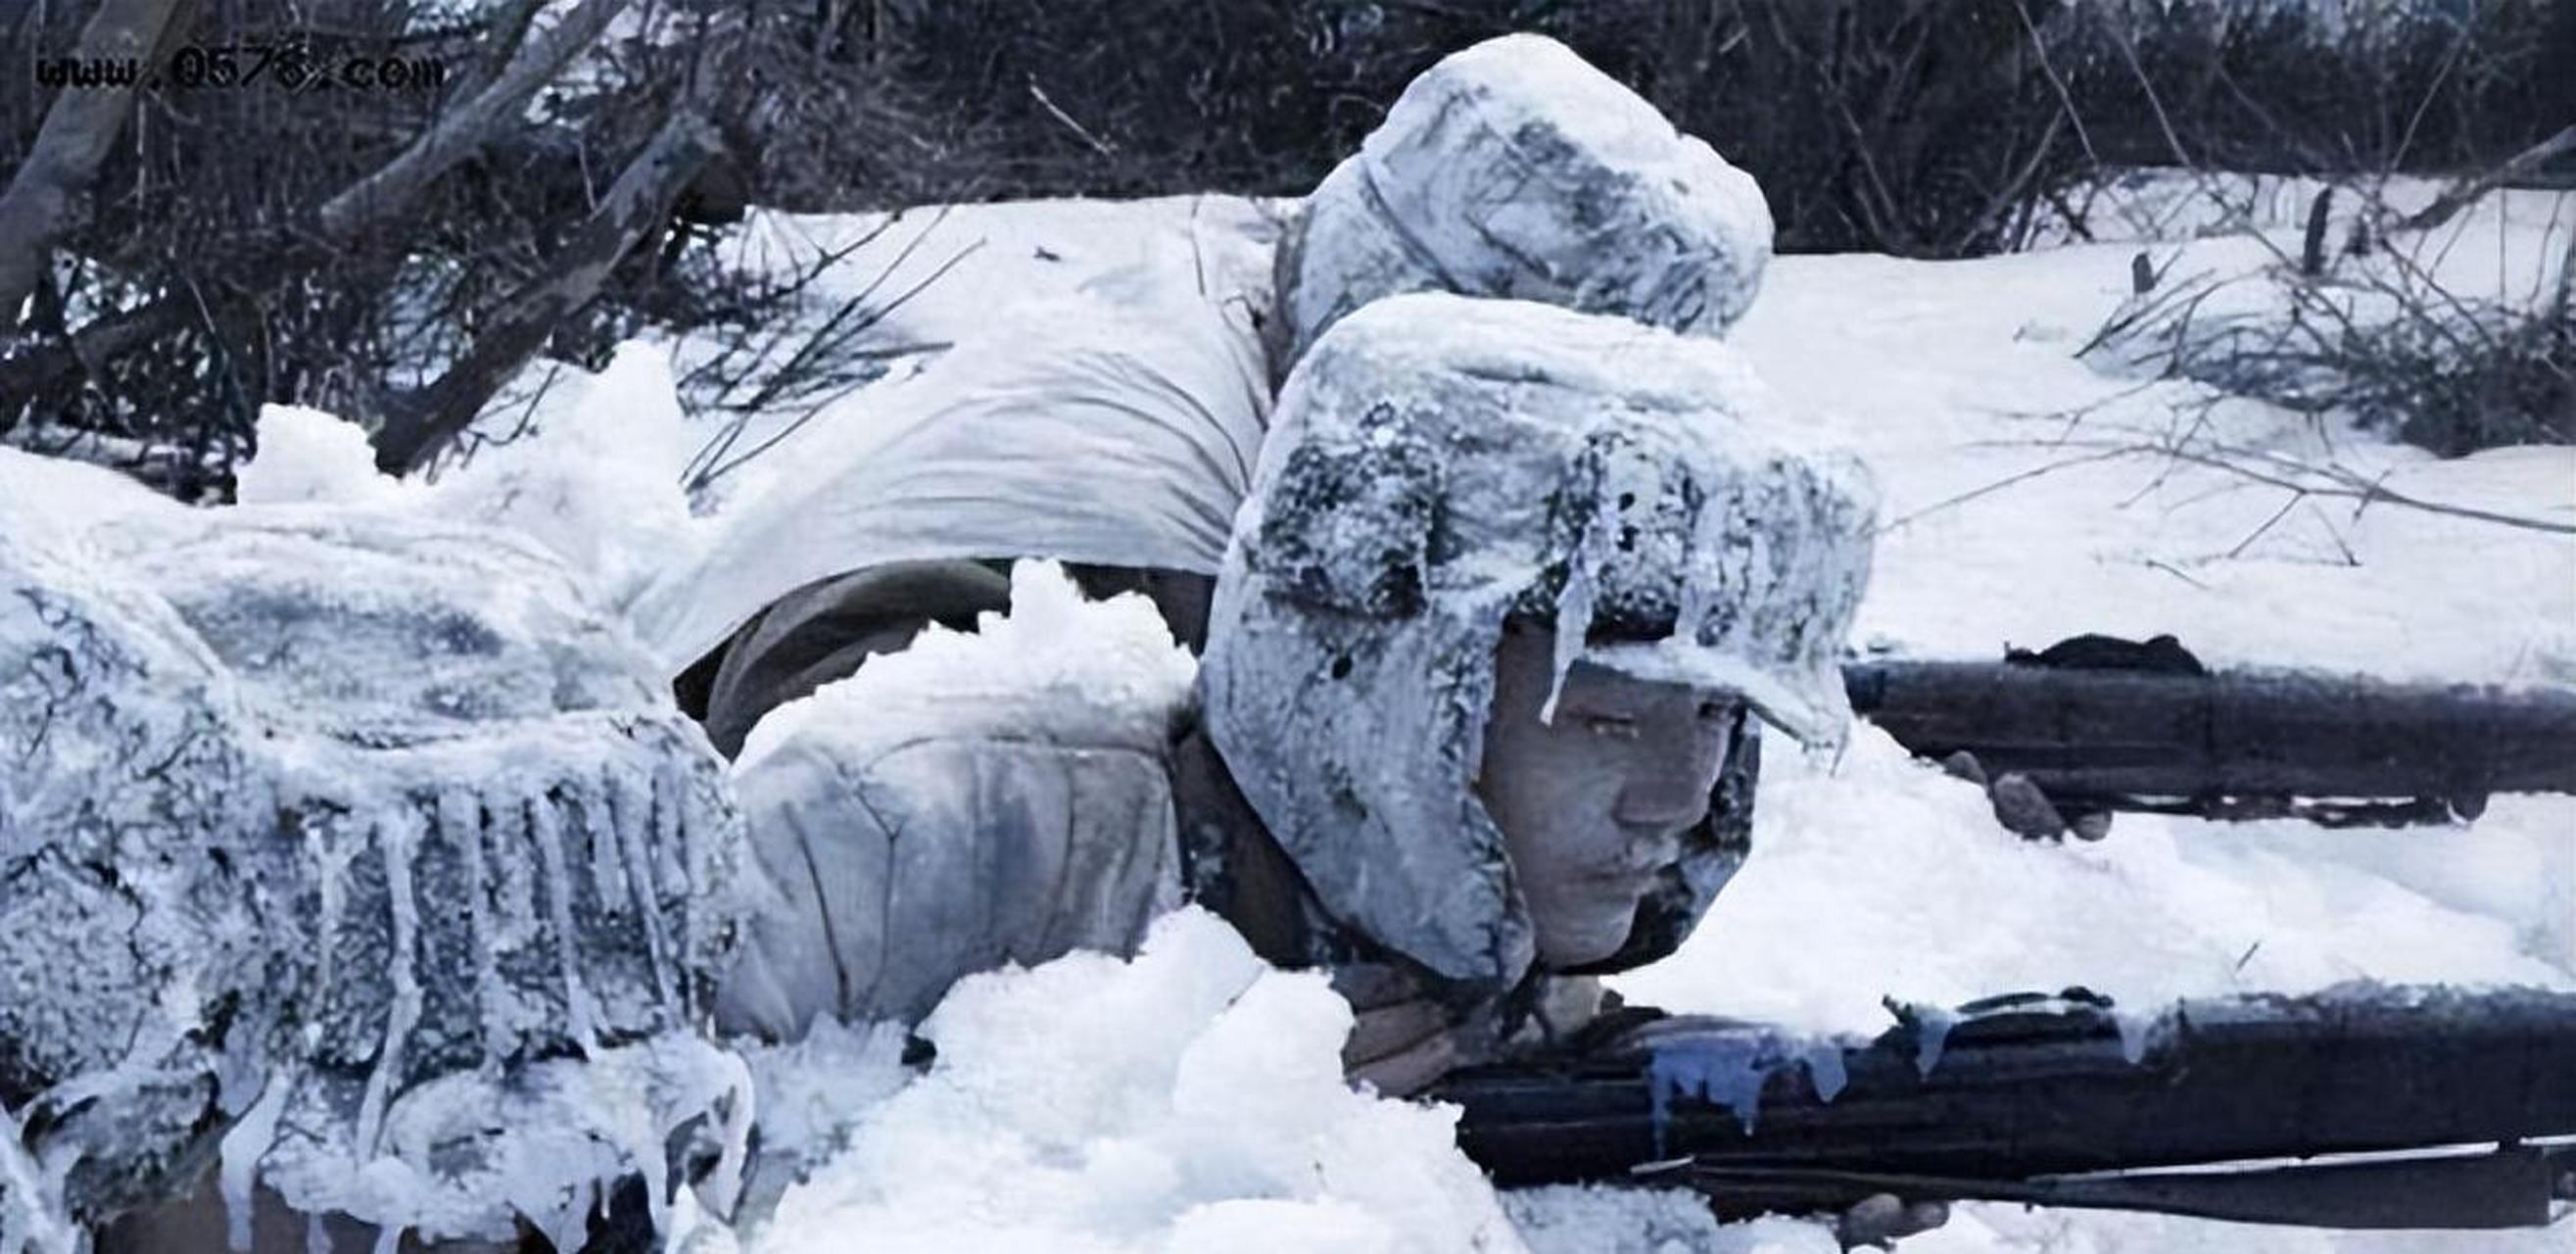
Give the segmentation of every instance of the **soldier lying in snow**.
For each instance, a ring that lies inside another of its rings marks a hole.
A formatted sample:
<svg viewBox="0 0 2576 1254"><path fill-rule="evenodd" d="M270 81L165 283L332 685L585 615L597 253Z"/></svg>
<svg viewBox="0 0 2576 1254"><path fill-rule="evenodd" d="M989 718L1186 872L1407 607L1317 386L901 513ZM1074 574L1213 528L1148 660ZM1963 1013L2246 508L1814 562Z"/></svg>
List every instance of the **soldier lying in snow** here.
<svg viewBox="0 0 2576 1254"><path fill-rule="evenodd" d="M1600 1000L1592 976L1650 962L1677 947L1745 856L1761 721L1816 747L1838 741L1847 716L1835 661L1866 576L1872 497L1856 463L1809 446L1722 345L1526 303L1416 294L1374 303L1329 330L1290 378L1215 591L1195 712L1161 649L1129 641L1087 670L1032 664L1066 591L1023 566L1012 606L1042 624L988 623L1006 638L975 652L944 631L884 657L934 615L894 603L902 580L868 572L810 594L840 610L801 621L870 623L842 657L857 673L777 712L753 733L735 774L760 866L784 904L755 918L716 1002L720 1027L792 1039L824 1013L855 1020L919 1017L962 974L1084 947L1128 948L1176 892L1225 916L1273 963L1328 968L1359 1014L1345 1057L1356 1078L1408 1093L1455 1065L1545 1047L1584 1027ZM828 654L814 631L798 656Z"/></svg>

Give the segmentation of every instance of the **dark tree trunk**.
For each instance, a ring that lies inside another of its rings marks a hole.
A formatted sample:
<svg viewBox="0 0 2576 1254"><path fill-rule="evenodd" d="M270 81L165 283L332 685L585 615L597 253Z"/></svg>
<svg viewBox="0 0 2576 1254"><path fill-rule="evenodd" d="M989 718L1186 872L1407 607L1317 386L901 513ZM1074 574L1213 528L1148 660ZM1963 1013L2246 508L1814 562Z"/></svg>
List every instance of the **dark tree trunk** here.
<svg viewBox="0 0 2576 1254"><path fill-rule="evenodd" d="M0 196L0 332L16 330L22 308L37 285L53 246L78 225L79 196L90 186L131 112L134 86L64 87L49 107L32 149ZM148 63L182 0L105 0L82 32L78 57Z"/></svg>
<svg viewBox="0 0 2576 1254"><path fill-rule="evenodd" d="M486 320L471 349L435 382L392 402L376 435L377 465L387 473L405 473L422 466L469 425L483 406L547 340L562 320L595 297L617 263L667 222L673 201L720 148L716 129L691 107L683 105L621 174L590 218L557 253L552 269L529 283Z"/></svg>

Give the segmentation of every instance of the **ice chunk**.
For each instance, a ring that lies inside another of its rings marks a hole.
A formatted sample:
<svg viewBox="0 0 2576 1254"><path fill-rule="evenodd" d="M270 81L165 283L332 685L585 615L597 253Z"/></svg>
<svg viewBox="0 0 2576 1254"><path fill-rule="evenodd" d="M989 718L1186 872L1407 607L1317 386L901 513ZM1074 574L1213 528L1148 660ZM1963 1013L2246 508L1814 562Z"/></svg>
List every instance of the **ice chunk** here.
<svg viewBox="0 0 2576 1254"><path fill-rule="evenodd" d="M1672 1096L1692 1096L1729 1110L1737 1116L1748 1136L1755 1129L1763 1083L1779 1063L1774 1042L1758 1034L1724 1032L1708 1034L1656 1047L1649 1069L1657 1153L1661 1156Z"/></svg>
<svg viewBox="0 0 2576 1254"><path fill-rule="evenodd" d="M290 1086L283 1078L270 1077L249 1112L223 1135L219 1149L219 1184L227 1220L229 1248L236 1254L247 1254L251 1247L254 1197L260 1161L275 1143L278 1120L285 1110Z"/></svg>
<svg viewBox="0 0 2576 1254"><path fill-rule="evenodd" d="M1822 1041L1813 1045L1803 1057L1819 1100L1830 1104L1848 1084L1848 1078L1844 1048L1838 1042Z"/></svg>
<svg viewBox="0 0 2576 1254"><path fill-rule="evenodd" d="M1648 1065L1648 1082L1658 1154L1662 1149L1674 1096L1694 1097L1735 1113L1748 1136L1755 1130L1763 1088L1772 1075L1793 1066L1803 1066L1820 1101L1831 1102L1848 1082L1842 1045L1832 1041L1799 1042L1766 1028L1728 1027L1693 1032L1655 1044Z"/></svg>
<svg viewBox="0 0 2576 1254"><path fill-rule="evenodd" d="M1916 1040L1916 1063L1920 1077L1928 1079L1938 1064L1949 1034L1959 1021L1959 1017L1947 1008L1931 1005L1918 1005L1909 1008L1904 1016L1913 1029Z"/></svg>
<svg viewBox="0 0 2576 1254"><path fill-rule="evenodd" d="M71 1221L60 1196L60 1182L28 1154L21 1125L14 1113L0 1106L0 1254L72 1254L86 1247L81 1234Z"/></svg>
<svg viewBox="0 0 2576 1254"><path fill-rule="evenodd" d="M2149 1014L2114 1010L2110 1016L2119 1034L2124 1059L2134 1065L2142 1062L2153 1040L2169 1028L2165 1015Z"/></svg>

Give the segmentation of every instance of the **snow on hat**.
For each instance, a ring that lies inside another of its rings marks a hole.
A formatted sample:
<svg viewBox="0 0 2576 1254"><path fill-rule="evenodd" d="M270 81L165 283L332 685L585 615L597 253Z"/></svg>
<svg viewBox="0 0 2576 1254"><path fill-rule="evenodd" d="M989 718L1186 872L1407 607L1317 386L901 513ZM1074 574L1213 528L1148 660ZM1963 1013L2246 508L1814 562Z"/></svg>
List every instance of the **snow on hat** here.
<svg viewBox="0 0 2576 1254"><path fill-rule="evenodd" d="M1420 293L1373 303L1329 331L1291 376L1219 580L1203 671L1207 729L1249 800L1330 913L1452 980L1515 980L1531 959L1528 924L1506 875L1501 836L1472 793L1493 687L1491 658L1508 617L1548 617L1555 623L1557 683L1577 658L1640 676L1736 690L1761 716L1813 746L1838 743L1849 715L1836 660L1867 578L1874 494L1857 461L1810 442L1723 344L1540 305ZM1723 878L1684 871L1693 919Z"/></svg>
<svg viewBox="0 0 2576 1254"><path fill-rule="evenodd" d="M1528 33L1494 38L1443 59L1412 82L1357 154L1339 164L1309 198L1305 217L1280 250L1276 280L1285 320L1275 361L1282 372L1334 321L1377 298L1397 292L1432 290L1533 300L1594 313L1613 313L1684 333L1720 335L1753 300L1771 247L1772 221L1758 185L1698 138L1680 134L1651 105L1553 40Z"/></svg>

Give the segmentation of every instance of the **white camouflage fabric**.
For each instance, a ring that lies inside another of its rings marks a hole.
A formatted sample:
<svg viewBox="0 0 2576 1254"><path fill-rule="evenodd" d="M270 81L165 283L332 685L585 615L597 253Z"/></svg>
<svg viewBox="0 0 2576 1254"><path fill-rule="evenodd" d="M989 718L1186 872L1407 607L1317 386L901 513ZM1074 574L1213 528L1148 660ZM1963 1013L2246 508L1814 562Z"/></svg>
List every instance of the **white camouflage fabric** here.
<svg viewBox="0 0 2576 1254"><path fill-rule="evenodd" d="M1814 746L1837 742L1849 717L1836 661L1867 578L1875 495L1856 460L1813 443L1724 344L1537 304L1420 293L1382 300L1341 321L1314 346L1289 379L1218 585L1203 663L1202 720L1239 787L1331 918L1452 981L1510 988L1532 963L1531 932L1495 824L1472 792L1492 697L1494 651L1509 615L1554 620L1558 680L1577 657L1645 678L1677 680L1738 691L1761 717ZM1704 825L1685 838L1683 854L1614 965L1631 965L1676 945L1743 854Z"/></svg>
<svg viewBox="0 0 2576 1254"><path fill-rule="evenodd" d="M1271 331L1273 374L1282 374L1335 321L1380 297L1418 290L1513 298L1626 317L1686 334L1719 335L1749 307L1770 253L1773 225L1759 186L1700 139L1681 134L1652 106L1554 41L1531 33L1488 40L1444 59L1413 81L1360 149L1321 182L1280 248L1274 277L1282 319Z"/></svg>
<svg viewBox="0 0 2576 1254"><path fill-rule="evenodd" d="M1243 308L1207 302L1138 307L1114 293L1085 293L1013 306L915 380L872 390L864 424L814 432L770 454L793 469L749 502L702 559L664 575L636 604L638 631L676 673L765 606L815 580L878 564L929 559L1046 556L1068 561L1205 573L1215 571L1264 434L1269 406L1259 340Z"/></svg>
<svg viewBox="0 0 2576 1254"><path fill-rule="evenodd" d="M96 1220L187 1191L214 1161L227 1197L247 1198L255 1181L296 1207L432 1237L508 1239L523 1216L572 1249L600 1189L636 1172L661 1182L665 1135L692 1118L739 1136L752 1112L739 1061L698 1039L699 1010L734 929L741 826L705 737L676 710L632 637L588 608L570 574L545 551L496 529L322 506L188 511L107 476L0 453L0 496L121 501L76 527L0 507L0 1101L22 1124L0 1149L0 1214Z"/></svg>
<svg viewBox="0 0 2576 1254"><path fill-rule="evenodd" d="M717 994L718 1026L775 1040L801 1038L819 1012L854 1021L922 1018L958 977L1013 962L1033 965L1079 948L1131 953L1154 916L1178 904L1178 846L1168 760L1171 740L1186 717L1195 665L1146 598L1132 594L1090 604L1053 562L1020 562L1013 570L1010 615L985 614L972 635L931 625L909 645L772 712L755 727L733 772L770 903L747 928L739 959Z"/></svg>

